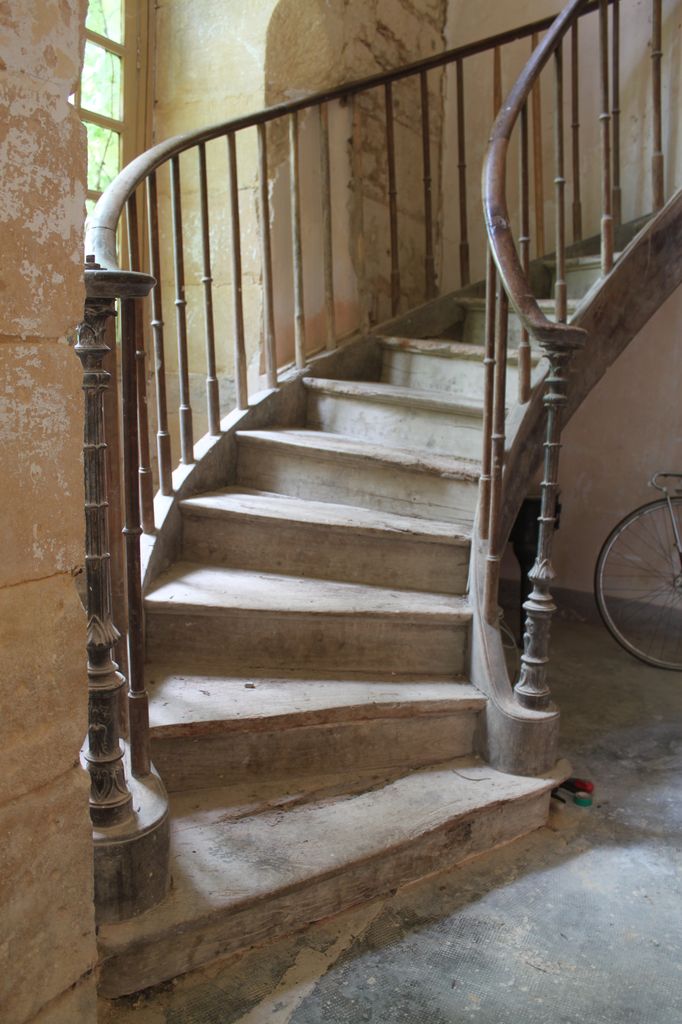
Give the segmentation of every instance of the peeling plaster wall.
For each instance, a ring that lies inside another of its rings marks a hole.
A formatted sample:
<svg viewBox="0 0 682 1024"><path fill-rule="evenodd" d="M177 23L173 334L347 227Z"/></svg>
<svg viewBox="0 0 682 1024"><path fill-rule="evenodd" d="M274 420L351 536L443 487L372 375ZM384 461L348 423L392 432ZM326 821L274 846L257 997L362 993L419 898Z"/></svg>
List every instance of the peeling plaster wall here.
<svg viewBox="0 0 682 1024"><path fill-rule="evenodd" d="M86 726L85 621L72 574L83 563L82 406L79 362L65 338L82 316L82 235L85 189L85 145L83 129L67 99L78 77L82 55L85 0L44 0L40 5L7 0L0 5L0 160L2 167L2 253L0 267L0 444L3 490L0 571L0 641L3 686L0 698L0 974L0 1018L16 1024L35 1020L51 1024L91 1024L96 1019L93 969L96 957L92 899L92 867L87 780L77 761Z"/></svg>

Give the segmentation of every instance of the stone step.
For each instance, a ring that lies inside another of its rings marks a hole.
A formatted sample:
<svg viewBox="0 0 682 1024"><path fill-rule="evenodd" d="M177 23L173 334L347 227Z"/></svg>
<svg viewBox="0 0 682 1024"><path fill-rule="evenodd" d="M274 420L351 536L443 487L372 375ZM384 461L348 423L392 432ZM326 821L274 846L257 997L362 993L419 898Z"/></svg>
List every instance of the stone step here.
<svg viewBox="0 0 682 1024"><path fill-rule="evenodd" d="M363 507L395 514L421 517L470 525L473 520L478 490L479 462L460 460L416 449L400 449L321 431L283 429L238 432L237 482L242 486L299 497Z"/></svg>
<svg viewBox="0 0 682 1024"><path fill-rule="evenodd" d="M568 258L566 261L565 276L568 300L579 300L583 298L596 282L600 280L602 275L600 254ZM556 261L547 259L543 264L552 272L552 289L556 280ZM621 253L614 253L614 263L619 257Z"/></svg>
<svg viewBox="0 0 682 1024"><path fill-rule="evenodd" d="M462 342L470 344L483 344L485 337L485 318L486 302L485 298L463 298L458 297L457 302L465 312L465 316L462 331ZM520 320L514 311L510 310L508 326L508 347L517 349L521 341L522 330ZM541 310L549 320L555 321L554 311L555 307L554 299L537 299L538 304ZM576 310L578 305L576 301L568 301L568 318ZM531 345L535 348L535 343L531 340Z"/></svg>
<svg viewBox="0 0 682 1024"><path fill-rule="evenodd" d="M151 664L146 673L151 699L150 714L153 760L169 791L209 788L238 782L287 776L379 770L405 770L472 753L475 730L485 699L472 685L443 678L426 681L423 677L343 678L225 677L220 666L168 663Z"/></svg>
<svg viewBox="0 0 682 1024"><path fill-rule="evenodd" d="M147 651L151 660L181 655L218 660L223 672L285 669L290 672L325 670L367 672L392 672L464 675L467 670L468 633L471 614L467 601L457 597L230 569L178 562L152 584L145 598Z"/></svg>
<svg viewBox="0 0 682 1024"><path fill-rule="evenodd" d="M193 497L180 502L183 518L183 559L242 569L440 593L464 594L467 584L470 531L452 523L391 514L370 509L313 501L253 490L230 488Z"/></svg>
<svg viewBox="0 0 682 1024"><path fill-rule="evenodd" d="M483 345L436 339L414 339L394 337L387 337L380 340L383 351L382 368L382 379L385 383L418 390L422 392L452 395L482 405L484 393ZM518 358L515 348L508 352L507 381L508 405L515 401L518 385ZM532 350L531 363L534 367L539 362L540 354Z"/></svg>
<svg viewBox="0 0 682 1024"><path fill-rule="evenodd" d="M307 425L313 428L361 438L370 437L374 442L397 446L406 446L447 453L463 458L481 458L483 403L452 396L384 383L327 380L318 378L304 378L304 384L308 391L307 412Z"/></svg>
<svg viewBox="0 0 682 1024"><path fill-rule="evenodd" d="M546 819L551 790L566 773L562 763L546 778L525 778L499 773L470 757L375 782L370 788L289 807L264 804L241 817L230 789L207 790L175 795L171 804L171 867L173 884L167 899L141 916L122 923L100 925L98 936L100 959L100 994L110 998L132 993L251 946L279 937L359 902L378 897L419 878L461 862L540 827Z"/></svg>

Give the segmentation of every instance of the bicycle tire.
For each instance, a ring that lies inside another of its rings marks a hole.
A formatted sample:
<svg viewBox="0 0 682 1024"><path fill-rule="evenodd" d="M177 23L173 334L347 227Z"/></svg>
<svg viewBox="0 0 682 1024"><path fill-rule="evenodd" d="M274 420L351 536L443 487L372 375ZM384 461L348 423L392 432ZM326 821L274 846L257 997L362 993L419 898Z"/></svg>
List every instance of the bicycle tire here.
<svg viewBox="0 0 682 1024"><path fill-rule="evenodd" d="M595 566L594 589L597 606L604 625L621 647L644 663L668 670L682 671L682 573L666 500L661 499L638 507L616 525L603 544ZM672 498L672 506L679 523L682 511L682 498Z"/></svg>

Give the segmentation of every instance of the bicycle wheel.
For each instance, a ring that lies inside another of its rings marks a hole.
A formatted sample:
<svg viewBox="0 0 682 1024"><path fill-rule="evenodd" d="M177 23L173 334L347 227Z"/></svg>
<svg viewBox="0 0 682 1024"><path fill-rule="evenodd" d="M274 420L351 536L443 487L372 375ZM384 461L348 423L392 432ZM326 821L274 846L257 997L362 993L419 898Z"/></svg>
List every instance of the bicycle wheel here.
<svg viewBox="0 0 682 1024"><path fill-rule="evenodd" d="M682 670L682 568L666 499L662 499L645 505L632 512L617 525L605 541L598 558L595 573L595 595L598 608L605 625L617 642L632 655L649 664L665 669ZM682 499L675 497L672 501L673 513L680 524L682 517Z"/></svg>

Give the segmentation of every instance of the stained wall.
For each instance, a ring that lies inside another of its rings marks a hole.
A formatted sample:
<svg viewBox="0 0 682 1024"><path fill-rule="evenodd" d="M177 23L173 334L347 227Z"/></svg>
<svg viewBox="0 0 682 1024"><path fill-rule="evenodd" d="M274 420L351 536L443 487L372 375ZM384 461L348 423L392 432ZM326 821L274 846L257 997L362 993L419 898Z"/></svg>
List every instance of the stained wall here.
<svg viewBox="0 0 682 1024"><path fill-rule="evenodd" d="M80 364L67 340L83 313L82 242L86 164L84 131L67 99L78 77L83 47L84 0L46 0L38 5L9 0L0 6L0 160L2 171L0 282L0 468L3 498L0 508L0 656L2 660L0 716L0 1018L13 1024L93 1024L95 1013L92 871L87 782L77 759L86 728L85 619L73 578L83 564L82 403Z"/></svg>

